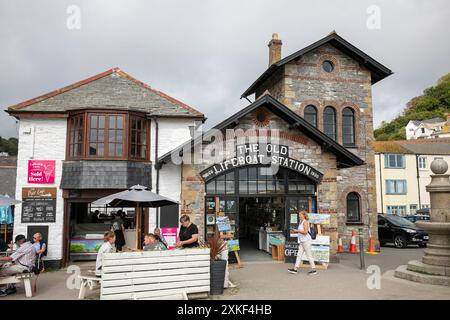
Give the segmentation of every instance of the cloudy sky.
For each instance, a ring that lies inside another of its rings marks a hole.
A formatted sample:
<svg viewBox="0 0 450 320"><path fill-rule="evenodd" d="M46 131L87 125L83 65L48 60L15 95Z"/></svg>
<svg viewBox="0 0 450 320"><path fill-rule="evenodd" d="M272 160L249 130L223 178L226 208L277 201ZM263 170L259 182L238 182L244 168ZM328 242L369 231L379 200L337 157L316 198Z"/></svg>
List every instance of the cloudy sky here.
<svg viewBox="0 0 450 320"><path fill-rule="evenodd" d="M239 99L243 91L266 69L268 61L268 42L273 32L277 32L283 42L283 57L325 36L333 30L368 54L394 71L393 75L373 86L375 124L390 119L399 113L409 99L421 93L424 88L434 84L439 77L450 71L450 4L448 0L389 0L383 1L350 0L278 1L258 0L130 0L44 1L0 0L0 105L3 110L11 105L67 85L114 67L118 67L155 88L175 97L203 112L208 118L208 128L246 105L248 101ZM0 112L0 137L17 136L16 121L4 112ZM80 29L69 29L67 24L74 26L73 11L67 13L71 4L80 8ZM373 28L377 26L368 10L373 4L380 9L379 29Z"/></svg>

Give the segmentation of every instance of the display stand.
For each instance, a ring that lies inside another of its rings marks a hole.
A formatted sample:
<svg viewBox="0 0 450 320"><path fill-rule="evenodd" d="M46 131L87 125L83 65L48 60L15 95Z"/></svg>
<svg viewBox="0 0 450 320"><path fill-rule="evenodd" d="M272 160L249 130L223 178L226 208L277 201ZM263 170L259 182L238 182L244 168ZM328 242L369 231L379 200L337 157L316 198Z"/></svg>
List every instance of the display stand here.
<svg viewBox="0 0 450 320"><path fill-rule="evenodd" d="M223 231L219 231L216 224L216 226L215 227L218 232L221 239L226 241L230 240L234 240L234 233L229 231L225 232ZM221 213L220 210L219 197L215 197L216 209L216 216L225 216L225 213ZM242 268L242 266L239 254L237 250L235 251L233 251L235 255L237 262L237 268Z"/></svg>
<svg viewBox="0 0 450 320"><path fill-rule="evenodd" d="M328 264L330 263L315 262L315 265L316 269L322 270L326 270L328 268ZM310 266L309 262L305 263L302 259L299 266L301 268L310 268ZM317 224L317 235L322 235L321 229L321 225L319 224Z"/></svg>

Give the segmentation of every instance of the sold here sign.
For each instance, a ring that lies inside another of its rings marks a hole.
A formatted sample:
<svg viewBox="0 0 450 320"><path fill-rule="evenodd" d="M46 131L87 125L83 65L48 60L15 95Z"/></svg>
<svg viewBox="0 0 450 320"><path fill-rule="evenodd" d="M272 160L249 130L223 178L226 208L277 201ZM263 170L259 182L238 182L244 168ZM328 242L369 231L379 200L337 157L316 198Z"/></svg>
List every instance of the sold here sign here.
<svg viewBox="0 0 450 320"><path fill-rule="evenodd" d="M28 160L28 177L27 182L31 184L53 184L55 181L55 160Z"/></svg>

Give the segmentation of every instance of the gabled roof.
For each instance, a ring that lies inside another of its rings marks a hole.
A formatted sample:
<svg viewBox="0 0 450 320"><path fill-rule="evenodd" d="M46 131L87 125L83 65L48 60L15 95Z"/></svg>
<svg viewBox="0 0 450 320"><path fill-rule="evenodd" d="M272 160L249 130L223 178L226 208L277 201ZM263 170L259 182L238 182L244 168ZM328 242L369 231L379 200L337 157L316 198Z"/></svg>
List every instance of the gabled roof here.
<svg viewBox="0 0 450 320"><path fill-rule="evenodd" d="M450 138L429 138L431 139L407 140L383 141L374 141L374 149L375 153L387 153L410 154L435 155L450 155Z"/></svg>
<svg viewBox="0 0 450 320"><path fill-rule="evenodd" d="M303 55L327 43L335 47L339 50L356 60L366 67L371 73L372 85L379 81L392 74L392 71L351 44L341 37L334 31L327 36L300 50L271 65L242 95L241 98L247 97L255 92L257 87L260 85L272 75L280 68L286 64L301 57Z"/></svg>
<svg viewBox="0 0 450 320"><path fill-rule="evenodd" d="M104 72L54 91L26 101L8 107L7 112L14 115L22 113L65 113L72 110L77 110L90 108L111 109L139 111L158 116L180 116L205 118L202 113L170 96L160 91L154 89L142 82L134 78L118 68L114 68Z"/></svg>
<svg viewBox="0 0 450 320"><path fill-rule="evenodd" d="M210 141L213 129L221 130L225 129L247 114L261 106L264 106L275 114L303 132L307 136L319 144L323 148L336 155L339 167L349 167L364 164L363 160L313 126L290 109L268 94L267 93L245 108L220 123L196 139L192 139L182 145L160 157L158 160L159 164L167 163L170 159L172 152L176 152L180 153L186 147L192 147L205 141Z"/></svg>

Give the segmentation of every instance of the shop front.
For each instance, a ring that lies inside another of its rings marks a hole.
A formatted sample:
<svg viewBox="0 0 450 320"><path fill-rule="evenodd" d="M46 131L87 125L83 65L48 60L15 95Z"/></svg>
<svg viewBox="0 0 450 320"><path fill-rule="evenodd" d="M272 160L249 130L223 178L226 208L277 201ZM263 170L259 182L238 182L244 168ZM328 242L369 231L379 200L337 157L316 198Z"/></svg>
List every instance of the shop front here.
<svg viewBox="0 0 450 320"><path fill-rule="evenodd" d="M296 227L298 212L303 210L311 214L325 214L329 222L322 230L324 236L328 237L330 253L336 258L338 221L337 210L339 198L337 192L338 187L337 170L343 166L355 166L362 162L359 158L307 124L303 119L292 113L284 106L269 95L266 95L214 128L215 139L210 139L208 132L203 136L202 149L204 163L187 163L190 159L184 155L191 149L199 148L200 142L193 141L173 151L172 156L179 150L183 152L182 176L181 213L190 215L192 221L198 225L202 237L207 238L219 230L226 240L237 240L243 257L248 249L271 253L271 244L278 242L284 243L295 240L288 230ZM221 152L224 158L216 162L205 154ZM162 165L171 161L171 154L159 158ZM221 229L223 219L229 223L229 227Z"/></svg>

